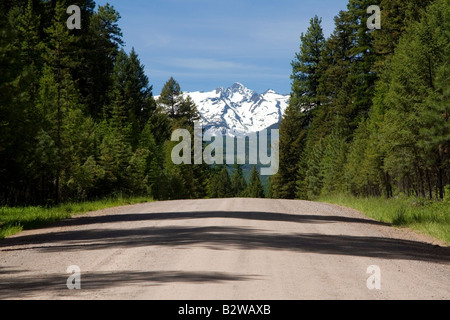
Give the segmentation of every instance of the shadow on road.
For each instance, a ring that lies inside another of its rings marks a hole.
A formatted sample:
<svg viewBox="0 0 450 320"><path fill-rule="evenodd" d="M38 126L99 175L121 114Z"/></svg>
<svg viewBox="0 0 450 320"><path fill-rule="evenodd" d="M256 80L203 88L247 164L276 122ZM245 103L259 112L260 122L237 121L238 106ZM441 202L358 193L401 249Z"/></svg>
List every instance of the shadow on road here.
<svg viewBox="0 0 450 320"><path fill-rule="evenodd" d="M47 234L19 236L0 242L0 251L33 250L40 250L44 252L50 252L86 250L95 250L147 246L185 247L200 246L216 250L224 250L239 249L250 250L267 249L335 255L340 255L409 260L419 260L446 263L450 263L450 247L439 247L416 241L378 237L345 235L308 234L302 233L279 234L268 230L260 230L252 228L219 226L195 227L182 227L168 226L162 227L152 226L128 229L116 227L114 223L151 220L169 220L215 218L232 218L277 221L320 223L345 222L350 223L379 223L371 220L334 216L312 215L294 215L277 213L257 212L185 212L181 213L156 213L130 214L94 217L86 217L68 220L64 222L64 226L84 225L88 230L71 230Z"/></svg>
<svg viewBox="0 0 450 320"><path fill-rule="evenodd" d="M182 220L195 219L218 218L236 219L285 222L300 223L337 223L341 222L380 225L389 225L382 222L364 218L355 218L342 216L330 215L296 214L292 214L269 212L259 212L247 211L243 212L217 211L207 211L203 212L175 212L153 213L127 214L121 214L92 217L81 216L76 218L66 220L60 223L63 226L73 226L91 224L116 223L127 222L161 220Z"/></svg>
<svg viewBox="0 0 450 320"><path fill-rule="evenodd" d="M112 287L116 288L122 286L132 286L137 289L140 287L157 286L166 283L218 283L234 281L244 281L257 278L257 276L246 276L227 273L209 272L177 272L173 271L145 272L128 271L118 272L90 272L81 274L81 288L84 292L89 291L107 289ZM77 291L69 291L65 283L70 274L42 274L39 278L25 275L18 276L8 279L2 279L0 286L0 299L28 298L40 293L45 292L65 298L64 296L70 297L78 293ZM2 270L0 267L0 274L18 273L18 270Z"/></svg>

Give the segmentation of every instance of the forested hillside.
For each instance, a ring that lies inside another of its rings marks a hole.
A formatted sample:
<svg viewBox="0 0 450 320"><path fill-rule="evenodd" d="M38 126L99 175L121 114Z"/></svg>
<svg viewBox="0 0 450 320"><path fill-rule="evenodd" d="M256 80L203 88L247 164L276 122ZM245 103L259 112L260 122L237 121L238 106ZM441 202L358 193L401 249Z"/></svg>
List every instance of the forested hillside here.
<svg viewBox="0 0 450 320"><path fill-rule="evenodd" d="M202 165L191 165L174 166L170 157L174 143L169 140L175 128L192 128L193 122L198 116L195 105L189 98L183 98L180 86L173 78L169 80L162 91L160 101L154 101L151 83L135 50L125 51L119 24L120 15L110 4L96 8L93 0L75 1L10 0L0 2L0 205L50 205L70 201L80 201L118 195L140 196L144 195L160 199L199 198L222 195L217 191L216 181L221 171ZM66 24L68 18L67 9L69 5L78 5L81 9L81 29L70 30ZM228 190L226 196L236 195Z"/></svg>
<svg viewBox="0 0 450 320"><path fill-rule="evenodd" d="M151 75L146 75L137 51L124 45L119 13L110 5L97 7L93 0L70 1L18 0L2 0L0 7L0 206L52 205L70 201L82 201L118 195L147 196L157 199L176 199L237 196L265 197L257 170L253 170L249 181L244 180L243 168L200 165L174 165L170 153L177 142L170 142L172 132L179 128L193 129L193 123L200 116L190 97L184 97L179 83L173 78L168 80L161 93L153 94ZM334 193L349 193L359 196L392 196L401 194L439 200L444 198L450 179L450 2L446 0L349 0L348 9L336 14L334 32L328 39L323 34L321 17L312 17L309 29L302 33L299 51L292 62L292 89L290 103L280 126L280 168L278 174L270 178L268 197L294 199L311 199ZM71 30L66 26L68 5L78 5L81 9L81 29ZM381 9L381 29L369 30L367 7L378 4Z"/></svg>
<svg viewBox="0 0 450 320"><path fill-rule="evenodd" d="M300 49L292 63L292 88L290 105L283 118L280 130L280 172L271 179L271 195L276 198L314 199L320 196L336 193L350 193L357 196L392 196L401 194L432 199L444 199L445 187L450 184L450 3L446 0L385 0L379 1L349 0L348 10L339 12L335 19L335 30L329 38L325 40L319 16L311 19L310 27L301 37ZM375 4L381 7L381 29L370 30L367 26L367 7Z"/></svg>

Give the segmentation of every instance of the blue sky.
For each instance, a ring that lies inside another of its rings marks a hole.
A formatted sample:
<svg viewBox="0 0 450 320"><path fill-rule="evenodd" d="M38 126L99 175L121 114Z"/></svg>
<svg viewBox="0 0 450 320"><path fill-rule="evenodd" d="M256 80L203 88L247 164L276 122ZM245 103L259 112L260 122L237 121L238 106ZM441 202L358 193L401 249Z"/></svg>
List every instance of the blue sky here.
<svg viewBox="0 0 450 320"><path fill-rule="evenodd" d="M153 94L158 96L164 84L172 75L180 83L182 91L210 91L220 86L227 87L237 81L260 93L272 88L279 93L290 93L291 62L299 48L301 32L306 32L311 18L316 14L323 19L322 25L327 38L334 29L334 18L340 10L345 10L348 0L224 0L136 0L130 1L118 0L97 1L98 6L110 3L122 16L119 25L122 30L127 53L133 46L138 54L153 87Z"/></svg>

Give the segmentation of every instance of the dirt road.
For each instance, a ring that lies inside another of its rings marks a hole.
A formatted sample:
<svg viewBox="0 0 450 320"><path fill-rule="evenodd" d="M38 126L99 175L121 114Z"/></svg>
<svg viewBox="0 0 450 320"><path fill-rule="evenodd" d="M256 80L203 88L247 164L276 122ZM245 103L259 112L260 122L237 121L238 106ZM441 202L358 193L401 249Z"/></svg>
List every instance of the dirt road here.
<svg viewBox="0 0 450 320"><path fill-rule="evenodd" d="M319 299L450 299L450 248L437 246L424 237L405 230L398 230L366 218L355 211L332 205L299 201L235 199L155 202L105 210L70 219L53 226L35 231L28 231L0 242L0 299L200 299L278 300ZM69 266L78 266L80 273L71 274L67 272ZM69 290L66 283L70 276L69 284L82 286L80 290ZM373 287L379 283L380 289Z"/></svg>

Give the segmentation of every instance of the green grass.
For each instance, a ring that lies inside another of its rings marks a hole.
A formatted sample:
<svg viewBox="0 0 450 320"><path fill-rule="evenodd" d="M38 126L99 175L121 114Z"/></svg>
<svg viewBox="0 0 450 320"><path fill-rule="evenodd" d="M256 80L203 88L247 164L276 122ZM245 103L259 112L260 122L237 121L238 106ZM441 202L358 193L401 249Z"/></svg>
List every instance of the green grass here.
<svg viewBox="0 0 450 320"><path fill-rule="evenodd" d="M16 234L24 230L30 230L44 227L50 224L70 217L76 215L86 214L85 213L114 207L139 203L151 202L153 200L145 197L131 198L114 198L88 202L76 203L70 203L64 204L50 208L36 207L0 207L0 239Z"/></svg>
<svg viewBox="0 0 450 320"><path fill-rule="evenodd" d="M422 233L426 234L450 244L450 202L448 198L445 202L427 201L422 199L401 197L389 199L381 198L362 198L346 195L333 195L331 196L321 197L318 201L336 204L355 209L368 216L376 220L390 224L397 227L406 227Z"/></svg>

